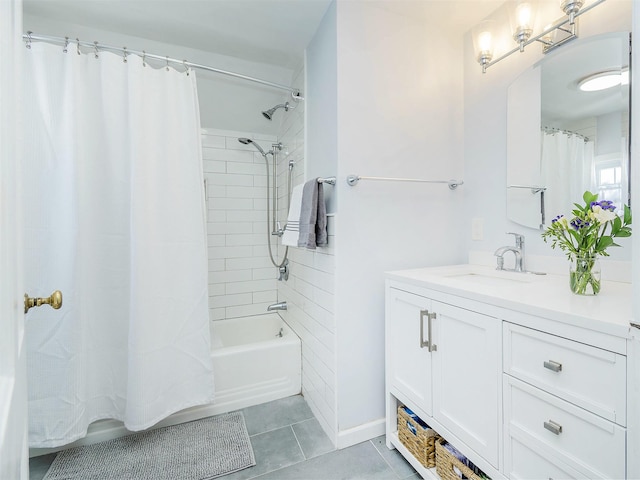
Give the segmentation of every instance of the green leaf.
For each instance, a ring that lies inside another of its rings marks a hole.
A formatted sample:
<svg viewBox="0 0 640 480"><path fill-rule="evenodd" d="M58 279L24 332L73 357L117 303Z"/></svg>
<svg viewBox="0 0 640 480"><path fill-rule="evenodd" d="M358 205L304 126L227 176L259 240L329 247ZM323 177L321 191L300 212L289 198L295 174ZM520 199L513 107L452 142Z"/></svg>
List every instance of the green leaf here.
<svg viewBox="0 0 640 480"><path fill-rule="evenodd" d="M626 228L622 228L619 232L616 233L616 237L629 237L631 236L631 232L627 229Z"/></svg>
<svg viewBox="0 0 640 480"><path fill-rule="evenodd" d="M612 229L611 233L615 236L617 233L622 227L622 220L620 217L616 216L612 223Z"/></svg>
<svg viewBox="0 0 640 480"><path fill-rule="evenodd" d="M597 201L598 197L599 196L588 191L585 191L584 196L583 194L583 199L586 205L590 206L591 203Z"/></svg>
<svg viewBox="0 0 640 480"><path fill-rule="evenodd" d="M630 225L632 222L632 213L630 208L628 205L624 205L624 221L625 225Z"/></svg>
<svg viewBox="0 0 640 480"><path fill-rule="evenodd" d="M600 238L600 239L597 243L595 249L598 252L603 252L606 248L614 244L612 237L608 236L604 236Z"/></svg>

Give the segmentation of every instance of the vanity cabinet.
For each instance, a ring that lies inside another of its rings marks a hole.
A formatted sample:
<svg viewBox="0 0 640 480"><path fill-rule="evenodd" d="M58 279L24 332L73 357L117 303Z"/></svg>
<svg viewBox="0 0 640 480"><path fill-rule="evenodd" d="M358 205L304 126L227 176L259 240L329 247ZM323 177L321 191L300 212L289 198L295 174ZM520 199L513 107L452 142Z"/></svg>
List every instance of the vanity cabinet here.
<svg viewBox="0 0 640 480"><path fill-rule="evenodd" d="M480 457L497 469L499 464L499 447L501 391L500 379L501 367L501 322L495 318L439 300L434 295L404 286L404 289L391 287L387 289L386 306L386 369L389 394L389 412L395 410L398 401L405 404L439 433L445 432L467 446Z"/></svg>
<svg viewBox="0 0 640 480"><path fill-rule="evenodd" d="M389 272L386 283L386 379L387 445L398 449L424 478L438 478L434 469L424 469L398 439L396 408L403 403L493 479L638 478L630 473L629 456L639 437L631 427L640 419L632 405L636 388L628 378L640 377L640 369L628 360L627 350L635 351L636 335L629 323L630 288L622 284L607 285L611 290L598 298L573 297L566 287L566 277L535 279L512 286L499 281L480 283L477 276L464 284L456 266L452 271L435 268ZM493 270L487 269L473 275L491 275ZM557 293L564 286L567 294Z"/></svg>

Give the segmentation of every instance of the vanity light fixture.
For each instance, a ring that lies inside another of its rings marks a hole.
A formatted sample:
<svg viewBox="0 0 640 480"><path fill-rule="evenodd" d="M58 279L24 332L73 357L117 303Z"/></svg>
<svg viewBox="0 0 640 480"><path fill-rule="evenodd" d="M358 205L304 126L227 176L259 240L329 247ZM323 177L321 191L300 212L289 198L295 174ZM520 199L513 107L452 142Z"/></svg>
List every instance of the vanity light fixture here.
<svg viewBox="0 0 640 480"><path fill-rule="evenodd" d="M560 0L560 7L565 16L547 26L538 35L533 35L535 26L536 4L534 0L509 0L506 5L509 9L509 15L513 39L518 46L493 60L493 54L495 42L495 28L486 27L491 24L486 20L472 29L476 59L482 68L484 74L487 68L516 52L523 52L526 46L534 42L539 42L543 44L543 53L547 53L552 50L577 37L577 18L606 0L595 0L585 7L583 0Z"/></svg>
<svg viewBox="0 0 640 480"><path fill-rule="evenodd" d="M628 68L621 70L613 70L598 72L590 75L582 79L578 82L578 88L582 91L588 92L599 91L621 85L627 85L629 81L629 73Z"/></svg>

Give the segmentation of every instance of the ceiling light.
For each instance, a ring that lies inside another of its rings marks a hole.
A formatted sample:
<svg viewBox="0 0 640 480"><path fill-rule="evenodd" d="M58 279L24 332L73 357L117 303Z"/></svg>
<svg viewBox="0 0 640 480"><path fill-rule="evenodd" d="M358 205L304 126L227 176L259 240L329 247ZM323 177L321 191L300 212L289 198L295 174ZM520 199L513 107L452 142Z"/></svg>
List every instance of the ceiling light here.
<svg viewBox="0 0 640 480"><path fill-rule="evenodd" d="M611 70L592 74L582 79L578 83L578 88L582 91L588 92L604 90L613 87L620 85L624 82L628 83L628 70L623 71L619 70Z"/></svg>

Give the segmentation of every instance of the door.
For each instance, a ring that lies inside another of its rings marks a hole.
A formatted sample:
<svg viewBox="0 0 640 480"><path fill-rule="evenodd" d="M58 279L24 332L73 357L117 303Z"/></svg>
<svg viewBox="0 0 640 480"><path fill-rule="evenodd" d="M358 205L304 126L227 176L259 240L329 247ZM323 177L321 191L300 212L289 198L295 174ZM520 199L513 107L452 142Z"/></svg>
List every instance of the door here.
<svg viewBox="0 0 640 480"><path fill-rule="evenodd" d="M431 303L429 299L392 288L389 288L386 303L387 372L388 389L394 394L412 403L411 408L417 408L416 413L424 418L424 414L430 416L432 412L431 375L431 356L428 345L428 309Z"/></svg>
<svg viewBox="0 0 640 480"><path fill-rule="evenodd" d="M19 113L21 61L22 47L22 0L0 1L0 283L0 384L0 479L28 479L26 364L25 356L23 298L21 241L22 223L20 194L20 160L19 139L21 125Z"/></svg>
<svg viewBox="0 0 640 480"><path fill-rule="evenodd" d="M465 309L434 301L432 309L436 312L436 317L433 321L433 334L437 349L433 355L434 394L433 405L434 411L433 415L440 423L486 459L498 469L499 443L499 430L501 411L501 321L495 318Z"/></svg>

